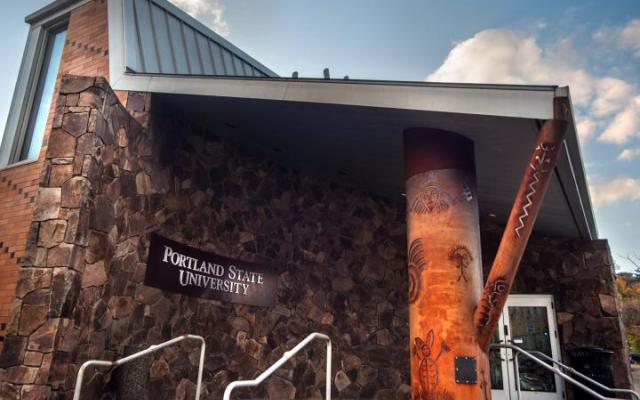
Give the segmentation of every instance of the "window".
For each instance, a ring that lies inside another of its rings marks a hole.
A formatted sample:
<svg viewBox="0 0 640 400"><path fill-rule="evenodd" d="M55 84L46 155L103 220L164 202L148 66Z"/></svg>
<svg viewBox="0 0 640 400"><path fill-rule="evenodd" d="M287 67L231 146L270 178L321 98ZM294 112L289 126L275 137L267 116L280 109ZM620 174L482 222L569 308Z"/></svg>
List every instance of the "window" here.
<svg viewBox="0 0 640 400"><path fill-rule="evenodd" d="M66 37L66 26L65 28L54 30L47 32L46 49L42 63L42 67L39 74L35 93L30 114L28 118L28 123L24 135L19 155L15 161L19 161L33 159L37 159L42 145L45 129L54 92L55 85Z"/></svg>

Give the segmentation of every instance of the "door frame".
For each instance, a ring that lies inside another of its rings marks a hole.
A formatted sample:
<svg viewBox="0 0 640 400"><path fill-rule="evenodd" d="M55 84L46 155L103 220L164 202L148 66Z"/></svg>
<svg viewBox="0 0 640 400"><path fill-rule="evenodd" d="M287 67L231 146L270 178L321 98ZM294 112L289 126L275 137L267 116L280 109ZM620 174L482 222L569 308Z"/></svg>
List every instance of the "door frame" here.
<svg viewBox="0 0 640 400"><path fill-rule="evenodd" d="M511 294L508 298L499 321L498 334L500 342L505 343L512 343L512 330L508 316L504 312L509 306L522 307L545 307L547 311L552 358L562 362L562 356L559 335L555 312L555 307L553 295L547 294ZM504 390L500 391L492 391L493 398L517 399L513 351L509 349L500 349L499 353L501 358L508 361L501 363L503 378L503 384ZM540 392L522 392L521 400L543 400L550 393ZM566 398L566 393L563 380L559 376L554 374L557 391L560 395L560 399ZM504 329L506 325L509 329Z"/></svg>

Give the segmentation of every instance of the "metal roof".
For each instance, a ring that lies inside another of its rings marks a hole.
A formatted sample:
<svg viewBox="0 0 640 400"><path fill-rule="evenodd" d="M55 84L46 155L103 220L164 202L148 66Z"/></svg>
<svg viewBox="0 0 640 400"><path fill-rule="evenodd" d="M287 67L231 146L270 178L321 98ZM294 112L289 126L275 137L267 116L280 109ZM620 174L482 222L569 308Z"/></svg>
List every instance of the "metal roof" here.
<svg viewBox="0 0 640 400"><path fill-rule="evenodd" d="M214 32L166 0L124 0L125 65L127 69L139 73L152 73L190 75L243 76L258 77L276 76L277 75Z"/></svg>
<svg viewBox="0 0 640 400"><path fill-rule="evenodd" d="M109 8L116 6L119 10L117 23L122 25L124 38L124 66L129 72L159 74L252 77L277 77L275 73L203 24L166 0L109 0ZM57 0L26 17L24 21L33 25L61 11L81 5L86 0ZM110 13L110 24L114 22Z"/></svg>

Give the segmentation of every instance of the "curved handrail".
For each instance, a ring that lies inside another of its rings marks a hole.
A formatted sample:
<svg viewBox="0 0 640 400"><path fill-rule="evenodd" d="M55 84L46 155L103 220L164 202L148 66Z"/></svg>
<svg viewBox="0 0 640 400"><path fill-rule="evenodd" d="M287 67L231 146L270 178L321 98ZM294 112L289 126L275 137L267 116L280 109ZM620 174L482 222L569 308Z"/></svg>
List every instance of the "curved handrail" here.
<svg viewBox="0 0 640 400"><path fill-rule="evenodd" d="M199 400L200 397L206 345L203 337L198 335L186 334L162 343L150 346L146 349L130 355L121 359L115 361L95 360L89 360L82 364L78 372L74 393L73 400L80 400L81 389L85 370L90 366L105 366L115 368L128 362L184 340L189 339L199 340L201 342L200 361L199 365L195 399Z"/></svg>
<svg viewBox="0 0 640 400"><path fill-rule="evenodd" d="M606 397L596 392L592 389L563 372L560 368L551 366L539 358L527 351L517 346L511 344L497 343L490 346L492 348L503 348L510 349L517 352L516 357L521 354L530 359L544 368L570 382L600 400L615 400L614 398ZM516 376L516 383L519 383L519 376ZM516 368L517 370L517 358L513 358L516 360ZM518 396L520 396L520 392L518 387ZM516 370L516 374L519 375L519 371ZM576 371L577 374L581 375L581 374ZM634 392L634 396L638 394Z"/></svg>
<svg viewBox="0 0 640 400"><path fill-rule="evenodd" d="M327 345L326 385L325 394L327 400L331 400L331 375L332 353L332 348L331 339L325 334L315 332L309 335L291 350L285 352L283 356L279 360L253 380L241 380L230 383L225 390L223 400L230 400L231 393L234 389L242 387L254 387L258 385L262 382L290 359L303 348L312 341L316 339L320 339L326 341Z"/></svg>
<svg viewBox="0 0 640 400"><path fill-rule="evenodd" d="M638 400L640 400L640 394L632 390L628 389L624 389L612 388L608 387L601 383L583 374L571 367L562 363L543 353L539 351L528 351L533 355L544 359L557 365L571 373L576 375L583 379L604 390L614 393L621 393L628 394L634 396Z"/></svg>

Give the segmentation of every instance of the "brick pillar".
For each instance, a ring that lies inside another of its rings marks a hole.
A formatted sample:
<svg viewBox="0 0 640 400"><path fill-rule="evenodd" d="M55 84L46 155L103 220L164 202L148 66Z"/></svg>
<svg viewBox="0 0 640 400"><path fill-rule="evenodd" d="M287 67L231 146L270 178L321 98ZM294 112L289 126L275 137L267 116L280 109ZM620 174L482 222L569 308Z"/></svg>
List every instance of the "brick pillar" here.
<svg viewBox="0 0 640 400"><path fill-rule="evenodd" d="M490 395L489 363L487 355L478 344L472 316L482 292L482 270L479 221L473 146L473 142L457 134L425 128L408 129L404 134L407 210L407 231L409 275L409 305L412 399L487 399ZM470 376L462 381L456 382L456 360L473 364Z"/></svg>

